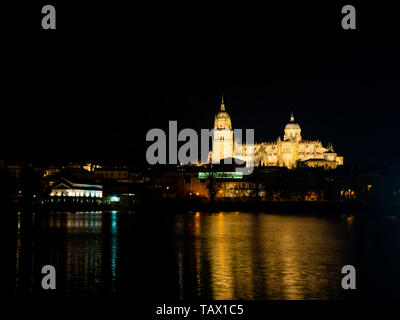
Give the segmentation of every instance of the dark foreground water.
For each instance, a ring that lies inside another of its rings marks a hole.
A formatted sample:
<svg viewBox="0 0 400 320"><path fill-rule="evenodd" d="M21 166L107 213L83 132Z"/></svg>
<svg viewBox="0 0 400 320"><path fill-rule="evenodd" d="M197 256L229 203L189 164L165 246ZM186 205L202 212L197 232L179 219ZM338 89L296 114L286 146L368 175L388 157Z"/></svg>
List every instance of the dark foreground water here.
<svg viewBox="0 0 400 320"><path fill-rule="evenodd" d="M40 296L44 291L40 288L42 265L54 265L57 271L57 290L53 294L63 299L90 297L104 299L110 297L147 297L168 299L319 299L378 298L400 298L400 222L395 219L368 220L364 219L347 219L338 215L334 217L282 215L240 212L209 214L205 213L167 214L141 214L122 212L84 212L80 213L50 213L46 214L18 213L16 220L14 273L11 294L15 297ZM341 289L342 266L348 264L355 265L357 272L357 290L351 292Z"/></svg>

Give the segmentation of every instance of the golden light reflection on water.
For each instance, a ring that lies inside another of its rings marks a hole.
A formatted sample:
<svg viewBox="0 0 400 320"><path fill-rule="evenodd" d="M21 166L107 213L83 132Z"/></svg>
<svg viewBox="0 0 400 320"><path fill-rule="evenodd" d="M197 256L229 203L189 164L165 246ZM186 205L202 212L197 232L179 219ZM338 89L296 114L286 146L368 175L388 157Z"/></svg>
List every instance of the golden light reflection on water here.
<svg viewBox="0 0 400 320"><path fill-rule="evenodd" d="M261 214L233 213L219 213L214 215L204 214L192 216L194 241L192 243L192 249L195 257L196 291L197 295L201 297L205 293L203 288L209 287L213 299L318 299L339 298L342 293L338 284L341 278L340 270L345 263L345 241L346 225L339 221L323 218L300 216L282 216ZM180 251L180 273L192 272L184 268L182 255Z"/></svg>
<svg viewBox="0 0 400 320"><path fill-rule="evenodd" d="M141 263L147 271L149 262L140 255L131 255L137 248L147 248L152 245L152 254L163 257L165 268L157 269L157 273L170 278L166 292L178 292L180 298L197 297L208 299L324 299L341 298L343 293L339 286L342 275L340 271L343 265L349 263L346 259L351 252L351 240L354 235L353 223L347 219L319 217L272 215L240 212L208 214L199 212L169 216L165 224L167 230L171 230L167 237L158 230L150 236L153 241L146 240L152 229L141 220L138 224L123 227L131 218L123 220L118 212L84 212L78 213L52 213L47 216L32 216L32 220L23 218L22 214L17 216L16 249L16 292L32 291L32 275L36 275L35 281L41 281L39 273L34 272L46 262L55 265L59 271L60 285L64 283L65 296L97 295L118 292L123 279L130 279L131 268L126 269L125 274L121 273L121 262L132 260L134 264ZM138 271L132 278L144 276ZM132 233L139 233L140 237L131 237ZM150 277L155 275L150 267ZM36 226L30 229L34 222Z"/></svg>
<svg viewBox="0 0 400 320"><path fill-rule="evenodd" d="M202 295L200 282L201 281L201 277L200 273L202 265L201 264L201 259L200 255L201 249L201 243L200 239L201 233L201 223L200 218L201 220L200 212L196 212L195 216L194 227L194 234L195 238L194 245L194 249L196 268L195 272L196 276L196 283L197 295Z"/></svg>

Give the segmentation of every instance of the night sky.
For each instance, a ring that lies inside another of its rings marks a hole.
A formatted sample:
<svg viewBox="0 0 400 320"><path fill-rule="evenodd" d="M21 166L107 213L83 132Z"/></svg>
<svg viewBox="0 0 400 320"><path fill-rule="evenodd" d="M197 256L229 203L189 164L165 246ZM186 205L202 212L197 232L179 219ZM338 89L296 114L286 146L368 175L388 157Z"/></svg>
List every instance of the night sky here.
<svg viewBox="0 0 400 320"><path fill-rule="evenodd" d="M223 94L234 128L255 128L256 140L275 140L283 131L292 110L301 127L303 139L319 139L325 144L332 142L336 152L344 156L345 163L400 163L399 137L400 105L400 89L399 11L381 2L370 7L357 5L357 30L342 30L341 23L343 2L326 6L316 3L274 6L241 3L237 5L196 2L192 4L129 6L117 2L88 5L54 2L57 10L57 31L41 31L41 4L32 4L6 9L3 13L2 27L4 52L3 64L1 145L2 159L115 159L142 162L145 158L146 132L153 127L167 128L169 120L177 120L179 128L211 128ZM19 9L21 22L15 25L15 16L6 14Z"/></svg>

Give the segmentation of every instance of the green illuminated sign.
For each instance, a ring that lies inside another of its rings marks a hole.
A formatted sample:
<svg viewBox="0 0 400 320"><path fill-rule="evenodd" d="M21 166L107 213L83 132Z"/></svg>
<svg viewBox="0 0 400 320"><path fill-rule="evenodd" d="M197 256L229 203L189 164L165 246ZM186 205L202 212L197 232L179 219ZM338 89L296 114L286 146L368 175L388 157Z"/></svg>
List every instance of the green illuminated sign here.
<svg viewBox="0 0 400 320"><path fill-rule="evenodd" d="M223 178L230 179L242 179L243 175L242 172L199 172L198 174L198 178L201 179L205 179L211 176L214 178L218 178L219 179Z"/></svg>

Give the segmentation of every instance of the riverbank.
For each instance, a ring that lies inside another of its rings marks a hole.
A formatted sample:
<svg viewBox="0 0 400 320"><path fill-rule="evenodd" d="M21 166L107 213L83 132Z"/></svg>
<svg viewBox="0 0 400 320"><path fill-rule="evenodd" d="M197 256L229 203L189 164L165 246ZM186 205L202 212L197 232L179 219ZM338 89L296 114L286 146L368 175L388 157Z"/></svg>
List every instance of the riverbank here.
<svg viewBox="0 0 400 320"><path fill-rule="evenodd" d="M198 211L205 212L236 211L278 213L290 213L297 214L301 213L305 214L309 213L322 214L358 214L368 212L369 208L357 201L223 201L207 202L199 200L187 200L161 199L163 200L141 202L134 205L127 206L116 203L110 204L77 204L45 204L47 205L38 204L33 206L34 211L67 211L71 212L92 211L134 211L140 213L146 213L161 212L170 213L190 211L194 212Z"/></svg>
<svg viewBox="0 0 400 320"><path fill-rule="evenodd" d="M341 214L346 213L353 214L365 212L366 208L361 203L354 201L220 201L212 203L208 202L204 202L163 200L164 201L154 202L146 206L141 206L137 208L140 211L157 211L161 210L165 212L188 211L186 210L205 212L232 211L260 212L273 213L283 213L304 214L308 213L325 214Z"/></svg>

